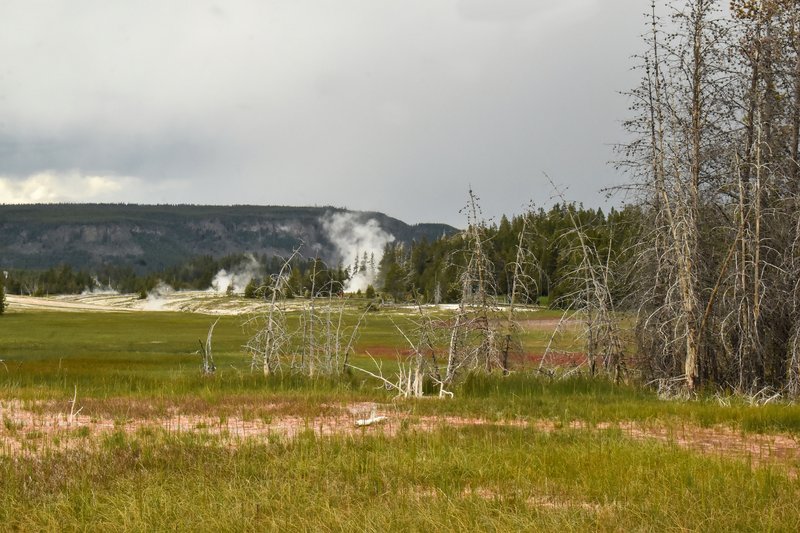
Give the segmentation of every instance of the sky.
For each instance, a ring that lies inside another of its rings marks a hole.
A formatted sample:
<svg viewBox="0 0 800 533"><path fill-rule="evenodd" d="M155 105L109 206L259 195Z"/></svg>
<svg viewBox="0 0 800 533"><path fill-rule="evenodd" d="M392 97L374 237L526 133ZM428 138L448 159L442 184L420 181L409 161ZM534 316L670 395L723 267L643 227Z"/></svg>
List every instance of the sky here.
<svg viewBox="0 0 800 533"><path fill-rule="evenodd" d="M326 205L384 212L409 222L447 222L461 227L470 186L475 190L487 219L520 212L531 202L546 208L556 202L546 172L570 200L605 209L621 202L600 192L627 179L609 164L615 157L613 145L626 139L621 123L628 115L628 101L621 93L637 83L631 56L642 50L643 14L649 3L643 0L241 0L209 2L197 0L0 0L0 204L42 201L299 205Z"/></svg>

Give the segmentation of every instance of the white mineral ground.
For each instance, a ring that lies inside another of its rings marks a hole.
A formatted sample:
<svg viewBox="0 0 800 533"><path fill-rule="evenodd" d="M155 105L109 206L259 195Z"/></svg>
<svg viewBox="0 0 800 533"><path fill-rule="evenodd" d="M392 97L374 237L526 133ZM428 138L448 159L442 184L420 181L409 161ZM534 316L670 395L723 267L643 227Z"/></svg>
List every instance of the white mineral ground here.
<svg viewBox="0 0 800 533"><path fill-rule="evenodd" d="M190 312L211 315L241 315L257 312L267 306L263 301L240 298L233 298L208 291L178 291L160 296L156 299L140 299L134 294L103 294L65 295L45 297L6 295L10 310L47 310L67 312L128 312L147 311Z"/></svg>
<svg viewBox="0 0 800 533"><path fill-rule="evenodd" d="M39 297L14 295L6 295L10 310L30 310L72 312L136 312L145 311L188 312L209 315L245 315L265 311L269 304L262 300L249 299L237 296L230 296L213 291L171 291L141 300L134 294L104 293ZM301 310L307 305L307 300L283 300L281 304L286 311ZM417 306L392 306L395 312L401 314L415 315L419 313ZM559 324L559 319L538 320L534 319L527 326L551 327ZM517 313L520 318L529 318L538 312L540 308L518 308ZM452 304L426 305L424 309L452 310L458 307ZM563 325L576 323L574 320L567 320Z"/></svg>

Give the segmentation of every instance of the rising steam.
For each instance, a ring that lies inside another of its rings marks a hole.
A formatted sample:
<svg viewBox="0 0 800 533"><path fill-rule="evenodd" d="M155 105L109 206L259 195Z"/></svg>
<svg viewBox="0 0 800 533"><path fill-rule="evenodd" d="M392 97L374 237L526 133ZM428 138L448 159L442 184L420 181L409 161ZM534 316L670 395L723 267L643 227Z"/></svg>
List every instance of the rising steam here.
<svg viewBox="0 0 800 533"><path fill-rule="evenodd" d="M108 285L103 285L96 276L92 276L93 283L92 284L92 288L87 287L82 291L81 295L115 295L120 293L112 287L110 279Z"/></svg>
<svg viewBox="0 0 800 533"><path fill-rule="evenodd" d="M351 213L336 213L326 215L322 220L323 227L329 239L336 248L339 261L350 270L351 277L345 289L346 292L364 291L369 284L374 284L377 276L377 267L382 257L385 245L394 241L395 237L381 228L379 223L374 219L370 219L365 222L361 221L358 215ZM366 254L366 265L363 264Z"/></svg>
<svg viewBox="0 0 800 533"><path fill-rule="evenodd" d="M148 293L147 297L142 306L142 309L148 311L163 311L168 310L166 306L169 301L169 296L175 292L173 288L161 281L159 281L155 288Z"/></svg>
<svg viewBox="0 0 800 533"><path fill-rule="evenodd" d="M226 293L231 286L234 293L243 293L249 282L260 275L262 268L256 258L251 254L246 254L244 261L235 267L229 272L224 269L220 270L215 276L211 284L211 288L214 292L221 293Z"/></svg>

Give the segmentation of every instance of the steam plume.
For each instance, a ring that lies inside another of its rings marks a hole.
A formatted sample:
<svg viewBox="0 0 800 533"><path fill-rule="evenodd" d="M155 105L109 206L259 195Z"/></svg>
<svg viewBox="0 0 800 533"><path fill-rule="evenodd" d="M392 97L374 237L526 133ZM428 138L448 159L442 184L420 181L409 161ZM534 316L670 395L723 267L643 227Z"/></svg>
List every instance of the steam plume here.
<svg viewBox="0 0 800 533"><path fill-rule="evenodd" d="M394 241L395 237L381 228L379 223L374 219L370 219L365 222L361 221L358 215L351 213L336 213L326 215L322 221L323 227L329 239L336 247L339 261L349 269L351 277L345 289L346 292L364 291L369 284L374 284L377 276L377 267L382 257L385 245Z"/></svg>
<svg viewBox="0 0 800 533"><path fill-rule="evenodd" d="M148 293L147 297L142 307L143 310L150 311L162 311L167 310L166 305L169 301L168 296L175 292L173 288L160 280L156 287Z"/></svg>
<svg viewBox="0 0 800 533"><path fill-rule="evenodd" d="M224 269L218 271L211 283L212 290L218 293L226 293L232 285L232 292L239 293L243 293L247 285L250 281L261 273L261 266L252 254L246 254L245 261L241 263L228 272Z"/></svg>

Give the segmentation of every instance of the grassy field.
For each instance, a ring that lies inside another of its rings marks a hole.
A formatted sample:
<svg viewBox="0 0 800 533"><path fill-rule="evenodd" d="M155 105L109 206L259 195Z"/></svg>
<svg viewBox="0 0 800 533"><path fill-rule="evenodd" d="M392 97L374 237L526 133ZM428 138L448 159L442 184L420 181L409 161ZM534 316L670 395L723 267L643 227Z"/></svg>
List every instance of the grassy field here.
<svg viewBox="0 0 800 533"><path fill-rule="evenodd" d="M733 398L726 407L712 397L689 402L665 401L636 384L618 385L577 375L565 380L553 380L521 367L511 377L470 375L455 390L455 399L393 400L390 394L362 375L311 380L285 375L267 379L251 371L242 347L249 335L240 317L222 317L214 333L214 350L218 371L213 377L201 377L196 346L215 318L189 313L97 313L10 312L0 318L0 403L3 421L0 431L0 522L3 530L331 530L564 530L799 531L800 407L793 405L752 406ZM377 352L388 361L404 346L395 326L410 320L408 310L385 310L368 316L357 345L359 354ZM543 349L556 316L544 311L526 321L525 348L533 354ZM356 429L354 421L372 410L389 417L385 424ZM565 350L576 344L573 333L559 340ZM347 320L358 320L355 306Z"/></svg>
<svg viewBox="0 0 800 533"><path fill-rule="evenodd" d="M172 396L204 390L237 391L263 388L263 378L252 375L243 347L254 331L242 316L221 316L214 331L213 350L219 372L213 381L199 377L198 340L205 340L207 331L217 317L190 313L169 313L125 312L119 313L26 311L9 313L3 317L0 356L4 363L5 377L1 387L16 397L57 397L77 386L82 396L141 395ZM343 316L344 325L352 327L361 320L355 343L356 364L375 370L371 357L379 358L387 373L409 347L398 328L410 330L417 315L413 307L363 314L364 301L357 301L349 306ZM552 323L560 314L547 309L525 314L529 325L522 335L526 353L543 353L550 338ZM565 335L555 345L564 349L580 349L573 336ZM442 319L450 315L445 310L432 315ZM297 314L290 313L289 322L297 322ZM535 321L542 321L543 327L530 327ZM344 341L349 340L349 330L344 336Z"/></svg>

